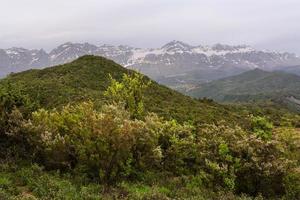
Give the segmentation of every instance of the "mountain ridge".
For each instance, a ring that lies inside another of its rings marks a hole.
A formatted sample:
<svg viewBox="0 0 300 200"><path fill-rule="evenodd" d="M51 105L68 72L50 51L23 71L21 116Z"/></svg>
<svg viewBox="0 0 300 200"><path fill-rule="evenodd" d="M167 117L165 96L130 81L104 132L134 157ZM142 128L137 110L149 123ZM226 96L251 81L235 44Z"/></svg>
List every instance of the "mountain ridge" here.
<svg viewBox="0 0 300 200"><path fill-rule="evenodd" d="M67 42L55 48L48 53L42 49L38 50L34 49L30 50L23 48L17 48L15 47L7 49L1 49L2 53L6 53L9 58L14 58L14 55L22 56L21 54L25 52L31 52L34 57L38 51L48 55L50 64L46 62L44 66L49 66L57 64L62 64L76 59L81 56L88 54L92 54L106 56L111 59L122 65L127 66L139 63L142 59L146 59L148 55L156 55L167 54L172 55L177 53L182 54L182 53L189 54L197 54L204 55L208 57L215 56L223 56L227 54L231 54L256 52L264 53L269 55L278 56L283 60L287 60L291 58L298 58L295 54L287 53L283 53L267 51L256 50L250 46L244 45L237 45L233 46L220 44L216 44L211 46L200 46L202 45L193 46L183 42L174 40L158 48L136 48L124 45L115 46L109 45L104 45L98 46L88 43L77 43ZM126 57L126 59L122 61L123 60L117 57L122 55ZM0 63L2 65L4 63Z"/></svg>
<svg viewBox="0 0 300 200"><path fill-rule="evenodd" d="M286 66L300 66L300 58L294 54L290 53L284 53L256 50L248 45L235 45L233 46L221 44L217 44L210 46L196 45L192 45L179 41L174 40L158 48L136 48L124 45L115 46L111 45L104 45L98 46L88 43L76 43L68 42L60 45L47 53L44 49L36 50L29 50L22 48L13 48L0 50L0 78L12 72L18 72L33 68L41 68L58 65L70 62L84 55L91 55L102 56L115 61L117 63L130 69L136 70L148 76L152 79L175 90L181 91L185 91L201 83L235 75L257 68L270 71L275 70L285 70L296 73L300 71L300 67L290 69Z"/></svg>
<svg viewBox="0 0 300 200"><path fill-rule="evenodd" d="M265 71L260 69L256 69L237 75L221 79L207 83L201 84L186 93L194 97L201 98L205 97L213 99L220 102L240 102L244 103L251 102L263 102L271 100L278 103L289 104L294 104L295 110L300 110L299 104L298 100L300 99L300 76L293 74L278 71L272 72Z"/></svg>

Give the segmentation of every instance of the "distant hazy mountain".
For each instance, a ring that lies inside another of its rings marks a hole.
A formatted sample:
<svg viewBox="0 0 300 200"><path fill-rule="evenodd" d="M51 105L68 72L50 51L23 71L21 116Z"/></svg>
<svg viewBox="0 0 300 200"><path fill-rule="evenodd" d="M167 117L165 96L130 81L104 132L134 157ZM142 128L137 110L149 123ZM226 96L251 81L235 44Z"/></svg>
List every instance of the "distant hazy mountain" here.
<svg viewBox="0 0 300 200"><path fill-rule="evenodd" d="M300 65L296 66L292 66L284 67L280 67L276 70L281 71L282 71L290 73L296 74L300 76Z"/></svg>
<svg viewBox="0 0 300 200"><path fill-rule="evenodd" d="M188 91L189 95L200 98L206 97L222 102L245 102L273 100L273 101L291 105L292 103L294 107L300 108L300 76L283 72L269 72L258 69L255 69L238 75L198 85L198 86Z"/></svg>
<svg viewBox="0 0 300 200"><path fill-rule="evenodd" d="M217 44L213 46L192 46L179 41L173 41L168 43L160 48L150 49L144 49L125 46L115 46L107 45L97 46L90 44L66 43L56 48L48 53L43 50L29 50L21 48L15 48L0 50L0 77L12 72L17 72L32 68L39 68L61 64L74 60L81 56L89 54L103 56L113 60L122 65L131 69L135 69L147 75L161 83L177 89L193 87L196 84L229 76L238 74L253 69L258 68L266 70L275 70L282 66L293 66L300 65L300 58L293 54L256 50L246 45L233 46ZM284 68L279 69L284 71Z"/></svg>
<svg viewBox="0 0 300 200"><path fill-rule="evenodd" d="M49 54L48 54L43 50L30 50L22 48L9 48L11 49L6 49L4 50L0 49L0 76L3 76L8 74L9 73L13 72L17 72L32 68L45 67L51 65L50 59L49 58Z"/></svg>

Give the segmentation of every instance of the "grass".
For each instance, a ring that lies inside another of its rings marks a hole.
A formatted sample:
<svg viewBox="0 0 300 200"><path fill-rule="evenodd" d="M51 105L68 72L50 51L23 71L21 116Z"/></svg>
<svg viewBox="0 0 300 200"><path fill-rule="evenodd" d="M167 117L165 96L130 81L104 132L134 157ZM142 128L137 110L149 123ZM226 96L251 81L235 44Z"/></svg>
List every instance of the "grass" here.
<svg viewBox="0 0 300 200"><path fill-rule="evenodd" d="M113 200L117 199L132 200L161 200L180 199L211 200L215 199L238 200L249 200L252 198L241 195L242 196L236 196L229 192L215 191L206 189L199 184L195 184L195 181L199 183L198 180L194 180L190 177L170 178L163 174L156 175L154 182L148 183L144 181L140 182L122 182L113 186L101 185L97 183L89 182L84 183L81 177L75 177L70 174L63 174L56 171L44 171L43 168L35 164L19 167L14 164L2 164L0 166L1 170L0 175L0 200L32 200L36 199L51 200Z"/></svg>

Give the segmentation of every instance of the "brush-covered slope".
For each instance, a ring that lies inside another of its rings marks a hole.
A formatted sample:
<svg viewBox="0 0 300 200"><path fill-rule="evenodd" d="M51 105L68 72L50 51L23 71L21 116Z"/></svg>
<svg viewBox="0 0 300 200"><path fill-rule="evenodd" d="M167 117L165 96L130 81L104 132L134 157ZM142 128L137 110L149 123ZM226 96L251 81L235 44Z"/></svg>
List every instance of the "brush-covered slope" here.
<svg viewBox="0 0 300 200"><path fill-rule="evenodd" d="M267 72L259 69L255 69L236 76L229 77L208 83L199 85L198 87L193 89L189 91L189 95L196 97L204 97L211 98L218 101L225 102L253 102L251 101L262 102L268 100L272 100L278 102L286 104L291 104L288 106L299 106L296 100L300 98L300 76L295 75L282 72Z"/></svg>
<svg viewBox="0 0 300 200"><path fill-rule="evenodd" d="M90 99L101 105L105 101L104 92L109 84L109 73L114 78L120 80L124 73L132 73L133 71L128 70L110 60L101 57L91 56L84 56L70 63L41 70L31 70L11 75L0 81L0 85L6 82L10 82L17 85L22 88L23 92L29 96L34 101L39 103L40 107L52 108L59 107L66 104ZM201 101L196 100L153 82L146 92L145 99L145 108L149 111L157 113L167 118L173 118L179 121L186 121L191 120L199 122L213 122L225 119L228 121L238 121L239 116L230 111L228 107L211 102Z"/></svg>

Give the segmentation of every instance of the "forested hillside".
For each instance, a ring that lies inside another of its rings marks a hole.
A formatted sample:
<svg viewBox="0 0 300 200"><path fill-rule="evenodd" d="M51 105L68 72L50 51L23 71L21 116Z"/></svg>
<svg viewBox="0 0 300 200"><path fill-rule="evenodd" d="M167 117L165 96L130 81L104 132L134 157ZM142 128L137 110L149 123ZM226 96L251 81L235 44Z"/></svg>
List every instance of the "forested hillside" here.
<svg viewBox="0 0 300 200"><path fill-rule="evenodd" d="M269 72L257 69L238 75L222 79L199 85L188 92L189 95L200 98L204 97L213 99L220 102L241 102L245 103L254 102L263 102L272 101L282 106L284 106L296 111L300 111L300 106L296 101L292 101L292 99L296 99L296 100L300 98L300 76L295 75L284 72Z"/></svg>
<svg viewBox="0 0 300 200"><path fill-rule="evenodd" d="M269 199L300 199L300 132L300 116L272 106L263 108L258 105L222 105L208 99L193 99L160 85L138 73L128 70L113 62L102 57L84 56L70 63L41 70L33 70L11 75L0 81L0 199L143 199L147 200L190 199L221 199L232 200Z"/></svg>
<svg viewBox="0 0 300 200"><path fill-rule="evenodd" d="M87 100L92 100L101 105L107 100L103 94L109 84L109 75L118 80L122 79L123 73L130 74L134 72L126 69L112 61L101 57L91 56L84 56L74 62L59 66L48 68L41 70L31 70L11 75L7 78L2 80L0 83L3 86L7 84L21 88L22 92L27 95L35 103L40 107L51 108L60 107L71 102L79 102ZM148 111L157 113L167 118L174 118L179 121L197 120L204 122L226 120L237 121L239 117L237 114L230 112L228 107L208 101L198 101L183 95L164 86L160 85L153 81L153 83L145 92L145 106Z"/></svg>

